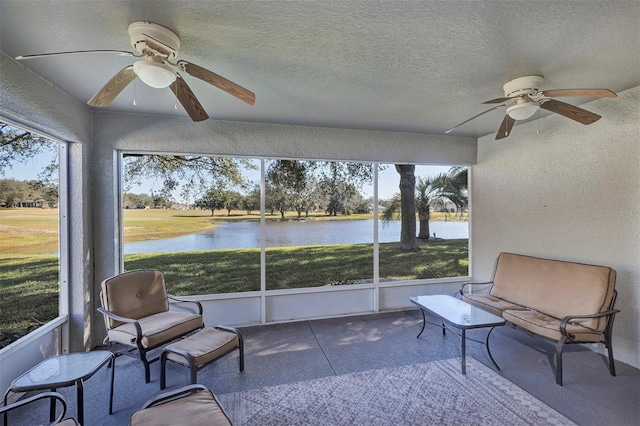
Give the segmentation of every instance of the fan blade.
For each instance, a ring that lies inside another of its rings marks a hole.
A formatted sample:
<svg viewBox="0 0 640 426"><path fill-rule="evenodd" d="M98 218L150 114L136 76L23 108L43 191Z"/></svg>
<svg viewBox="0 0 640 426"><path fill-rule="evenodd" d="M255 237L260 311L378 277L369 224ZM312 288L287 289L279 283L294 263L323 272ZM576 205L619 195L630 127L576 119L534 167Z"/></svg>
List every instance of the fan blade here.
<svg viewBox="0 0 640 426"><path fill-rule="evenodd" d="M203 107L182 77L178 74L175 82L170 85L170 87L188 114L194 122L204 121L209 118L209 117Z"/></svg>
<svg viewBox="0 0 640 426"><path fill-rule="evenodd" d="M455 129L480 116L496 109L506 106L507 105L498 105L500 106L493 107L470 118L461 123L460 123L453 127L445 131L445 135L449 133Z"/></svg>
<svg viewBox="0 0 640 426"><path fill-rule="evenodd" d="M57 52L51 53L28 55L23 55L15 57L16 60L24 60L41 58L46 57L50 57L67 55L86 54L102 54L106 53L111 54L115 54L121 56L134 57L135 55L131 52L127 51L113 50L81 50L79 51Z"/></svg>
<svg viewBox="0 0 640 426"><path fill-rule="evenodd" d="M515 120L508 115L505 115L505 117L502 123L496 136L495 140L497 140L505 138L509 136L513 127L515 123Z"/></svg>
<svg viewBox="0 0 640 426"><path fill-rule="evenodd" d="M146 46L147 46L153 50L169 57L175 54L175 51L160 41L146 34L143 34L145 41Z"/></svg>
<svg viewBox="0 0 640 426"><path fill-rule="evenodd" d="M547 90L542 92L544 96L553 98L556 97L594 97L598 98L605 97L618 97L615 93L607 89L558 89L554 90Z"/></svg>
<svg viewBox="0 0 640 426"><path fill-rule="evenodd" d="M133 69L133 65L129 65L116 74L97 94L88 101L88 105L98 107L107 107L125 87L135 79L136 75Z"/></svg>
<svg viewBox="0 0 640 426"><path fill-rule="evenodd" d="M252 92L206 69L191 63L184 61L178 61L177 65L181 69L191 75L213 85L226 92L251 105L255 104L255 94Z"/></svg>
<svg viewBox="0 0 640 426"><path fill-rule="evenodd" d="M501 103L504 102L511 100L513 98L506 97L502 97L504 98L498 98L483 102L483 104Z"/></svg>
<svg viewBox="0 0 640 426"><path fill-rule="evenodd" d="M601 116L573 105L552 99L541 104L540 107L549 111L559 114L583 124L587 125L593 123L601 118Z"/></svg>

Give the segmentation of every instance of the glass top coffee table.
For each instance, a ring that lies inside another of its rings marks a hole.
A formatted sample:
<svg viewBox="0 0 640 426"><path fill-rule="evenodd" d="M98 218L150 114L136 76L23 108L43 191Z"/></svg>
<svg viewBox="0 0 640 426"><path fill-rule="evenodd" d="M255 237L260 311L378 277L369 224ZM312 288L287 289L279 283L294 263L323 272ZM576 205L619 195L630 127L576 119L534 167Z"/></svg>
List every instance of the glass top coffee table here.
<svg viewBox="0 0 640 426"><path fill-rule="evenodd" d="M110 351L99 351L82 352L65 354L46 359L14 380L4 396L4 404L6 405L9 392L24 392L47 389L54 391L58 388L76 385L77 395L77 404L78 420L80 424L84 425L83 382L91 377L105 364L110 363L111 369L111 376L109 410L109 414L112 414L115 362L115 356ZM52 400L50 418L52 422L55 418L55 401Z"/></svg>
<svg viewBox="0 0 640 426"><path fill-rule="evenodd" d="M417 337L420 337L425 328L426 322L425 312L441 321L440 324L432 323L428 323L442 328L443 336L448 328L461 339L461 353L462 374L466 374L466 330L470 329L485 328L491 328L486 337L486 341L482 342L470 338L468 339L485 345L490 359L497 370L501 370L491 355L489 347L489 336L495 327L505 325L506 321L503 318L490 313L454 297L447 295L430 295L426 296L418 296L410 297L410 301L420 307L423 317L423 323L422 328Z"/></svg>

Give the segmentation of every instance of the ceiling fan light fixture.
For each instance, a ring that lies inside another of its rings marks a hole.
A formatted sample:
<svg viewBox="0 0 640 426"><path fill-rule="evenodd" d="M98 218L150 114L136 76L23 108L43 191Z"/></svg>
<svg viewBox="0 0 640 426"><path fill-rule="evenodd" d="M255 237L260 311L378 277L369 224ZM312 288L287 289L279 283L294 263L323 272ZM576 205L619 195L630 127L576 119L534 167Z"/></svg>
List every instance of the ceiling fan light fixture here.
<svg viewBox="0 0 640 426"><path fill-rule="evenodd" d="M524 120L529 118L535 114L539 109L539 104L532 102L526 102L524 103L519 103L511 106L507 108L506 112L512 119L517 120Z"/></svg>
<svg viewBox="0 0 640 426"><path fill-rule="evenodd" d="M172 69L165 65L157 62L149 61L138 61L133 64L133 69L136 75L146 84L155 88L165 88L171 85L177 78L176 74Z"/></svg>

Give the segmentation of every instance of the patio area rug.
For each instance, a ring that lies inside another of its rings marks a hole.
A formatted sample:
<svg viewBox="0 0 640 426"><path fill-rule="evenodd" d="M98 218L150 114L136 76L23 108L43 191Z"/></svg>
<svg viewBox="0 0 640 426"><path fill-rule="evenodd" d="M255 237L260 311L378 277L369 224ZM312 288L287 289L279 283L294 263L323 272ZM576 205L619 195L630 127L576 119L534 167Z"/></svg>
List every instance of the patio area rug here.
<svg viewBox="0 0 640 426"><path fill-rule="evenodd" d="M234 424L267 426L302 425L345 426L366 425L574 425L571 421L545 404L472 358L467 358L467 376L460 373L460 358L393 368L353 373L234 393L217 395Z"/></svg>

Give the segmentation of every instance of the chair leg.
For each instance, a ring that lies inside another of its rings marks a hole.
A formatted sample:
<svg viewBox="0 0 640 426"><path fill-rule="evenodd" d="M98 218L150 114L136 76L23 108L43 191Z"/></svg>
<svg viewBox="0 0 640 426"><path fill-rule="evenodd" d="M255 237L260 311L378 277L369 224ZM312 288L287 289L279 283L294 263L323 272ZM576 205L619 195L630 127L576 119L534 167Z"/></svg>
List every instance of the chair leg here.
<svg viewBox="0 0 640 426"><path fill-rule="evenodd" d="M563 385L563 379L562 358L562 353L564 345L567 339L564 335L556 345L556 383L561 386Z"/></svg>
<svg viewBox="0 0 640 426"><path fill-rule="evenodd" d="M611 340L611 336L607 333L605 333L605 347L606 345L608 351L609 365L610 374L613 376L616 376L615 367L614 361L612 344Z"/></svg>
<svg viewBox="0 0 640 426"><path fill-rule="evenodd" d="M166 386L166 366L167 352L163 351L161 355L160 362L160 390L164 390Z"/></svg>
<svg viewBox="0 0 640 426"><path fill-rule="evenodd" d="M140 353L140 357L144 365L145 371L145 383L149 383L150 381L150 364L148 360L146 358L146 352L144 351L139 351Z"/></svg>
<svg viewBox="0 0 640 426"><path fill-rule="evenodd" d="M236 335L238 336L239 344L239 370L240 372L244 371L244 344L242 335L239 333Z"/></svg>

